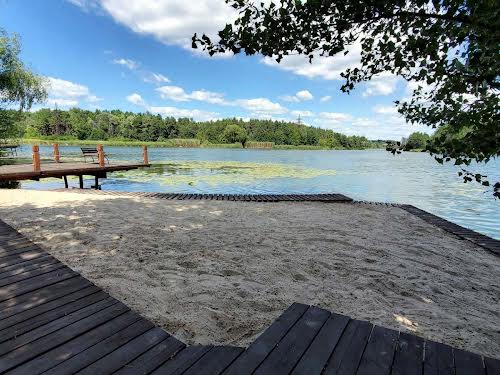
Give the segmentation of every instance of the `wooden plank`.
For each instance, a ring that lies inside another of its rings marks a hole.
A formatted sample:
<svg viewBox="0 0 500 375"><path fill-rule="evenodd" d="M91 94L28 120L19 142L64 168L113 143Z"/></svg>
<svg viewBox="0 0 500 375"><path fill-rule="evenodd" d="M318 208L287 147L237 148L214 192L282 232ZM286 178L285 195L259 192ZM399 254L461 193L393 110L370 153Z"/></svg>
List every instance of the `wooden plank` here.
<svg viewBox="0 0 500 375"><path fill-rule="evenodd" d="M20 347L59 330L89 316L116 304L118 302L110 298L97 302L56 320L54 320L31 331L4 342L0 344L0 356L10 352Z"/></svg>
<svg viewBox="0 0 500 375"><path fill-rule="evenodd" d="M47 335L20 347L15 350L8 353L0 358L0 371L5 371L22 364L29 360L74 338L93 328L110 320L124 313L129 310L126 306L120 303L117 303L109 307L99 311L87 317L73 323L60 330Z"/></svg>
<svg viewBox="0 0 500 375"><path fill-rule="evenodd" d="M401 333L399 339L396 349L392 371L392 374L397 375L421 375L423 370L423 355L424 341L422 338L406 333Z"/></svg>
<svg viewBox="0 0 500 375"><path fill-rule="evenodd" d="M264 360L254 373L261 375L265 374L288 374L298 362L324 324L330 316L330 312L317 307L311 306L282 339L270 354Z"/></svg>
<svg viewBox="0 0 500 375"><path fill-rule="evenodd" d="M397 341L399 336L399 332L394 330L375 326L372 331L370 338L362 356L360 364L356 374L359 375L390 375Z"/></svg>
<svg viewBox="0 0 500 375"><path fill-rule="evenodd" d="M155 327L140 335L124 345L87 367L78 374L83 375L94 375L98 373L110 374L118 370L157 344L169 337L168 333L157 327Z"/></svg>
<svg viewBox="0 0 500 375"><path fill-rule="evenodd" d="M6 341L12 338L17 337L25 333L35 329L57 319L65 316L109 297L107 294L102 291L98 291L98 292L61 306L55 309L45 312L6 328L0 331L0 342Z"/></svg>
<svg viewBox="0 0 500 375"><path fill-rule="evenodd" d="M182 374L208 352L213 348L209 346L194 345L186 348L183 350L170 360L165 363L152 373L152 375L178 375Z"/></svg>
<svg viewBox="0 0 500 375"><path fill-rule="evenodd" d="M141 318L136 313L129 311L69 341L64 344L53 349L14 369L10 374L28 374L41 373L52 368L74 356L134 323Z"/></svg>
<svg viewBox="0 0 500 375"><path fill-rule="evenodd" d="M248 348L245 352L240 355L224 374L236 375L246 373L251 373L256 369L275 347L278 343L303 315L307 310L309 306L302 304L294 303L263 332Z"/></svg>
<svg viewBox="0 0 500 375"><path fill-rule="evenodd" d="M496 359L492 358L484 357L484 362L486 370L487 375L500 375L500 359Z"/></svg>
<svg viewBox="0 0 500 375"><path fill-rule="evenodd" d="M292 372L292 374L299 375L305 375L320 374L327 363L330 357L342 335L345 328L350 320L349 317L332 313L331 315L319 332Z"/></svg>
<svg viewBox="0 0 500 375"><path fill-rule="evenodd" d="M30 251L36 250L39 249L38 245L28 242L18 245L13 245L0 247L0 259L4 258L5 257L24 253Z"/></svg>
<svg viewBox="0 0 500 375"><path fill-rule="evenodd" d="M52 375L59 374L72 374L81 370L101 359L111 353L116 349L126 344L138 336L146 332L154 327L153 323L141 318L130 325L110 336L104 340L94 345L63 362L57 366L49 370L47 373Z"/></svg>
<svg viewBox="0 0 500 375"><path fill-rule="evenodd" d="M38 262L42 262L47 260L48 259L56 259L50 255L46 253L46 254L31 260L27 260L19 263L12 264L12 265L1 268L0 269L0 274L14 270L16 270L21 269L25 267L29 267L38 263Z"/></svg>
<svg viewBox="0 0 500 375"><path fill-rule="evenodd" d="M38 257L46 255L46 252L38 248L39 249L32 250L28 252L23 253L5 257L4 258L0 258L0 269L6 267L16 264L20 263L37 258Z"/></svg>
<svg viewBox="0 0 500 375"><path fill-rule="evenodd" d="M8 277L0 279L0 287L3 287L13 283L28 279L50 272L63 268L67 268L64 264L60 263L49 264L47 267L40 267L31 271L26 272L18 274Z"/></svg>
<svg viewBox="0 0 500 375"><path fill-rule="evenodd" d="M324 371L325 374L344 374L355 373L355 371L359 365L371 331L373 327L369 322L356 320L350 320L345 329Z"/></svg>
<svg viewBox="0 0 500 375"><path fill-rule="evenodd" d="M84 288L63 296L59 298L46 303L41 304L36 306L36 307L24 309L20 311L16 314L10 316L0 321L0 330L2 330L13 325L24 321L31 318L52 310L64 305L72 302L91 294L98 292L100 289L95 286L89 286Z"/></svg>
<svg viewBox="0 0 500 375"><path fill-rule="evenodd" d="M78 275L76 272L68 268L62 268L64 269L57 270L25 280L17 282L1 288L0 291L0 302L41 288Z"/></svg>
<svg viewBox="0 0 500 375"><path fill-rule="evenodd" d="M78 275L77 277L65 280L20 296L0 303L0 319L4 319L10 316L45 303L89 286L92 283Z"/></svg>
<svg viewBox="0 0 500 375"><path fill-rule="evenodd" d="M115 375L127 375L148 374L156 369L161 365L172 358L181 350L185 348L185 344L173 337L168 337L168 338L155 346L131 362L115 373Z"/></svg>
<svg viewBox="0 0 500 375"><path fill-rule="evenodd" d="M483 361L481 357L477 354L469 352L459 349L454 349L454 354L456 375L486 375L486 371L483 365Z"/></svg>
<svg viewBox="0 0 500 375"><path fill-rule="evenodd" d="M6 271L0 273L0 280L17 275L23 273L39 269L50 266L54 264L61 264L58 260L50 256L38 258L28 264L20 266L13 267Z"/></svg>
<svg viewBox="0 0 500 375"><path fill-rule="evenodd" d="M455 375L454 364L453 351L450 346L432 341L427 340L425 343L424 373L424 375Z"/></svg>
<svg viewBox="0 0 500 375"><path fill-rule="evenodd" d="M220 374L243 352L243 348L227 346L219 346L213 348L185 372L182 374L187 375L211 375Z"/></svg>

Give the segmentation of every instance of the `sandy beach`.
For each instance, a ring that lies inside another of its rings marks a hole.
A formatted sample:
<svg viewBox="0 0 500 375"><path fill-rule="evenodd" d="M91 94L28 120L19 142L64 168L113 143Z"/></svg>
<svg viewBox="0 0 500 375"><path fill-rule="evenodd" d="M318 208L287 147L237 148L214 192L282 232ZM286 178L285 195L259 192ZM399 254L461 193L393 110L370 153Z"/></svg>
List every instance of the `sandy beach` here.
<svg viewBox="0 0 500 375"><path fill-rule="evenodd" d="M22 190L0 190L0 218L117 298L179 338L190 343L247 345L294 301L310 304L387 327L412 332L424 337L496 358L500 352L500 258L481 248L447 233L396 207L338 203L281 202L273 203L206 201L170 201L155 199Z"/></svg>

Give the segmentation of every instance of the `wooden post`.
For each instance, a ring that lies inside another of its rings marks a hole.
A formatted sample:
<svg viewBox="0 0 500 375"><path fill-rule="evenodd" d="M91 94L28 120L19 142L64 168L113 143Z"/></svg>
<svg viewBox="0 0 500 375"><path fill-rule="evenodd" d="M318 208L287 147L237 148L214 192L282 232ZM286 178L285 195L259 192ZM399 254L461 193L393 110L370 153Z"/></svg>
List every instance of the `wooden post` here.
<svg viewBox="0 0 500 375"><path fill-rule="evenodd" d="M104 154L103 146L101 145L97 145L98 157L99 166L102 167L106 166L105 165Z"/></svg>
<svg viewBox="0 0 500 375"><path fill-rule="evenodd" d="M32 146L33 158L33 167L35 172L39 172L41 170L41 166L39 150L39 146L38 145L34 145Z"/></svg>
<svg viewBox="0 0 500 375"><path fill-rule="evenodd" d="M60 163L60 159L59 148L57 143L54 143L53 146L54 160L56 163Z"/></svg>
<svg viewBox="0 0 500 375"><path fill-rule="evenodd" d="M149 164L148 157L148 152L147 145L143 145L143 158L144 164Z"/></svg>
<svg viewBox="0 0 500 375"><path fill-rule="evenodd" d="M79 185L80 189L83 189L84 187L83 180L83 176L81 175L77 176L79 177Z"/></svg>

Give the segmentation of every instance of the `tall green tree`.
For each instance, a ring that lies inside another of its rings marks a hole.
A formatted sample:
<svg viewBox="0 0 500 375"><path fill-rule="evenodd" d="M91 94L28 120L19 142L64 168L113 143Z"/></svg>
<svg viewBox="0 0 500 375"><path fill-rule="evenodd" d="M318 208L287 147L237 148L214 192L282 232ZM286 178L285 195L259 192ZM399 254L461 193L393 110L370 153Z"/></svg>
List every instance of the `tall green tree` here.
<svg viewBox="0 0 500 375"><path fill-rule="evenodd" d="M6 112L5 108L11 106L16 106L20 111L29 109L34 103L41 102L45 99L47 95L43 79L29 70L19 58L20 50L20 44L18 36L14 34L9 34L4 30L0 28L0 139L9 137L15 135L16 131L14 124L16 116ZM21 119L18 116L17 120Z"/></svg>
<svg viewBox="0 0 500 375"><path fill-rule="evenodd" d="M225 0L229 5L239 11L239 17L219 32L217 41L212 42L208 36L193 36L193 48L202 47L212 55L227 52L264 55L275 59L279 63L286 55L299 54L307 56L311 62L316 56L333 56L339 53L347 54L351 45L358 43L361 47L360 67L346 69L342 74L344 81L341 90L348 93L359 83L369 80L382 73L395 74L412 83L414 90L410 99L396 103L399 112L411 123L419 123L434 128L446 126L455 134L468 129L461 137L434 137L427 147L439 162L452 161L458 165L469 165L472 161L485 162L500 155L499 56L500 38L500 4L498 0L387 0L285 0L260 3L247 0ZM394 153L401 152L397 144L387 148ZM494 194L500 197L500 182L494 186Z"/></svg>
<svg viewBox="0 0 500 375"><path fill-rule="evenodd" d="M248 138L246 131L245 130L245 129L239 126L234 124L229 124L231 125L227 125L224 131L223 136L224 140L228 143L241 143L244 148Z"/></svg>

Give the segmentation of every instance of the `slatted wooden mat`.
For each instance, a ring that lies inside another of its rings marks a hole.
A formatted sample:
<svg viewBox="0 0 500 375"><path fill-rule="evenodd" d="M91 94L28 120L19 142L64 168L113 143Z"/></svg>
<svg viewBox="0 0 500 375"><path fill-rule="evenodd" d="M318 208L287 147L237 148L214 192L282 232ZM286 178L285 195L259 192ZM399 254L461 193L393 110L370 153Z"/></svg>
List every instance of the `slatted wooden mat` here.
<svg viewBox="0 0 500 375"><path fill-rule="evenodd" d="M379 202L359 201L354 201L353 199L342 194L334 193L306 194L205 194L173 193L137 192L105 191L88 189L57 189L53 191L117 196L138 197L155 198L171 200L214 200L235 201L258 202L334 202L389 206L394 207L398 207L440 228L461 238L472 242L500 256L500 241L474 231L449 221L411 205Z"/></svg>
<svg viewBox="0 0 500 375"><path fill-rule="evenodd" d="M189 374L421 374L500 374L500 361L422 339L416 336L387 329L314 307L296 303L289 308L246 349L232 346L187 346L103 291L4 223L0 220L0 373L17 374Z"/></svg>
<svg viewBox="0 0 500 375"><path fill-rule="evenodd" d="M306 194L206 194L184 193L167 193L145 192L133 192L109 191L86 189L57 189L51 191L67 192L85 194L91 194L119 196L134 197L139 197L154 198L172 200L211 200L234 201L261 202L308 201L333 202L353 202L352 198L336 193Z"/></svg>

